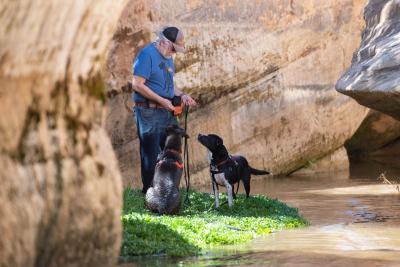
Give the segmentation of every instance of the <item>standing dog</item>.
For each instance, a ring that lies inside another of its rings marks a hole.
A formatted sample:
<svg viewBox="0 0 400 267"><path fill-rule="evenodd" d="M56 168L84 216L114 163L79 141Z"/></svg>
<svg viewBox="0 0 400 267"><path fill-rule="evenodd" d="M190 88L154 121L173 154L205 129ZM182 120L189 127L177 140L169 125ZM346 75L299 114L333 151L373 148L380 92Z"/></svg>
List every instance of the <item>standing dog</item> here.
<svg viewBox="0 0 400 267"><path fill-rule="evenodd" d="M210 163L210 170L213 190L215 195L215 204L217 209L219 206L219 198L218 185L224 186L227 188L228 200L228 205L231 207L233 203L233 199L235 196L233 185L240 182L242 180L247 197L249 197L250 189L250 182L251 174L258 175L270 174L268 171L258 170L251 167L245 157L241 156L230 156L225 146L224 146L222 138L214 134L204 135L198 134L198 141L209 150L211 156Z"/></svg>
<svg viewBox="0 0 400 267"><path fill-rule="evenodd" d="M180 207L180 199L179 186L183 171L183 163L181 155L182 149L182 137L188 137L184 130L176 125L171 125L166 130L167 135L164 149L158 157L158 161L155 168L155 172L153 180L153 186L148 189L145 198L145 204L147 208L154 212L158 212L160 214L173 214L177 213Z"/></svg>

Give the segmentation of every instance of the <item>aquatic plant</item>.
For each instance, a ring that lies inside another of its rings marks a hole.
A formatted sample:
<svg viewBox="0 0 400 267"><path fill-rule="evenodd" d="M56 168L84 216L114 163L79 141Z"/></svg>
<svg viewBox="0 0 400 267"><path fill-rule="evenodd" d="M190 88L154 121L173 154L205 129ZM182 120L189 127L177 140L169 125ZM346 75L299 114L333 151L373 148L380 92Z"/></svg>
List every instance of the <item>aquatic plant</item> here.
<svg viewBox="0 0 400 267"><path fill-rule="evenodd" d="M306 221L299 216L297 209L289 207L285 204L277 200L273 200L261 195L252 196L248 199L240 193L235 200L234 206L230 209L227 205L223 205L218 209L214 208L214 198L211 194L191 191L189 197L190 205L184 205L178 215L172 216L160 216L145 209L143 194L138 190L125 189L124 194L124 202L122 219L123 227L123 241L121 249L121 256L127 256L157 254L164 254L172 256L183 256L199 254L214 246L237 244L247 242L258 236L278 230L298 227L307 225ZM226 194L221 194L220 200L223 202L227 200ZM181 198L185 196L184 190Z"/></svg>

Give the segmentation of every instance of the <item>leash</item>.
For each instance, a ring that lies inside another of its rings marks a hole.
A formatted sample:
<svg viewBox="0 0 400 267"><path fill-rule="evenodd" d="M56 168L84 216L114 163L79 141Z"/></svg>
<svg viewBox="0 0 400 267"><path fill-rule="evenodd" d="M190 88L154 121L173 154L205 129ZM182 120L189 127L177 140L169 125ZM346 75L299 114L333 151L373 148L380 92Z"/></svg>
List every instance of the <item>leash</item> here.
<svg viewBox="0 0 400 267"><path fill-rule="evenodd" d="M188 142L187 137L185 137L184 144L184 173L186 185L186 196L184 202L184 204L190 205L191 204L189 199L190 179L189 160ZM189 106L184 105L184 128L186 134L187 132L187 119L189 111Z"/></svg>

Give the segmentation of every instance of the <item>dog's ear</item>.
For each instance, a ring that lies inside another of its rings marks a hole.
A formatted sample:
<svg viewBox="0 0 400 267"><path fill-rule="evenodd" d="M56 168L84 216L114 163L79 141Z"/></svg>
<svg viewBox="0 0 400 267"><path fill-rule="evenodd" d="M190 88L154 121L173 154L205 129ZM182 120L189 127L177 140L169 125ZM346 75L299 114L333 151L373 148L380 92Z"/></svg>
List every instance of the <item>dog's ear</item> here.
<svg viewBox="0 0 400 267"><path fill-rule="evenodd" d="M187 138L189 138L189 136L183 128L177 127L176 132L181 136Z"/></svg>
<svg viewBox="0 0 400 267"><path fill-rule="evenodd" d="M174 125L169 125L166 129L166 134L169 135L173 134L176 130L174 129L176 129L176 125L172 124Z"/></svg>
<svg viewBox="0 0 400 267"><path fill-rule="evenodd" d="M217 135L216 141L216 145L219 146L223 145L223 139L218 136Z"/></svg>
<svg viewBox="0 0 400 267"><path fill-rule="evenodd" d="M169 125L166 129L166 133L167 135L171 135L173 134L188 138L190 138L189 137L183 128L179 127L178 125L172 124L173 125Z"/></svg>

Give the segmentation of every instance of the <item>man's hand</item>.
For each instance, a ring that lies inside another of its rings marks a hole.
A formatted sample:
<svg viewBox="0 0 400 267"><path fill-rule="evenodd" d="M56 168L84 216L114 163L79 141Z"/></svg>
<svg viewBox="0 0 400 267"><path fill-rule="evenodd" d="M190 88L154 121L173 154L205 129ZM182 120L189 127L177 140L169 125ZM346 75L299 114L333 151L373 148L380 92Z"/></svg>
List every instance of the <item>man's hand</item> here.
<svg viewBox="0 0 400 267"><path fill-rule="evenodd" d="M164 98L160 96L155 93L149 88L144 84L146 80L142 77L138 76L133 76L132 85L133 90L134 90L140 94L145 98L151 100L151 101L159 103L161 106L170 111L174 111L175 109L170 100Z"/></svg>
<svg viewBox="0 0 400 267"><path fill-rule="evenodd" d="M183 94L181 97L183 103L188 106L193 106L197 105L197 104L194 99L192 99L189 95Z"/></svg>
<svg viewBox="0 0 400 267"><path fill-rule="evenodd" d="M175 109L175 108L172 104L170 100L164 98L163 97L161 101L158 102L163 106L163 107L170 111L174 111Z"/></svg>

